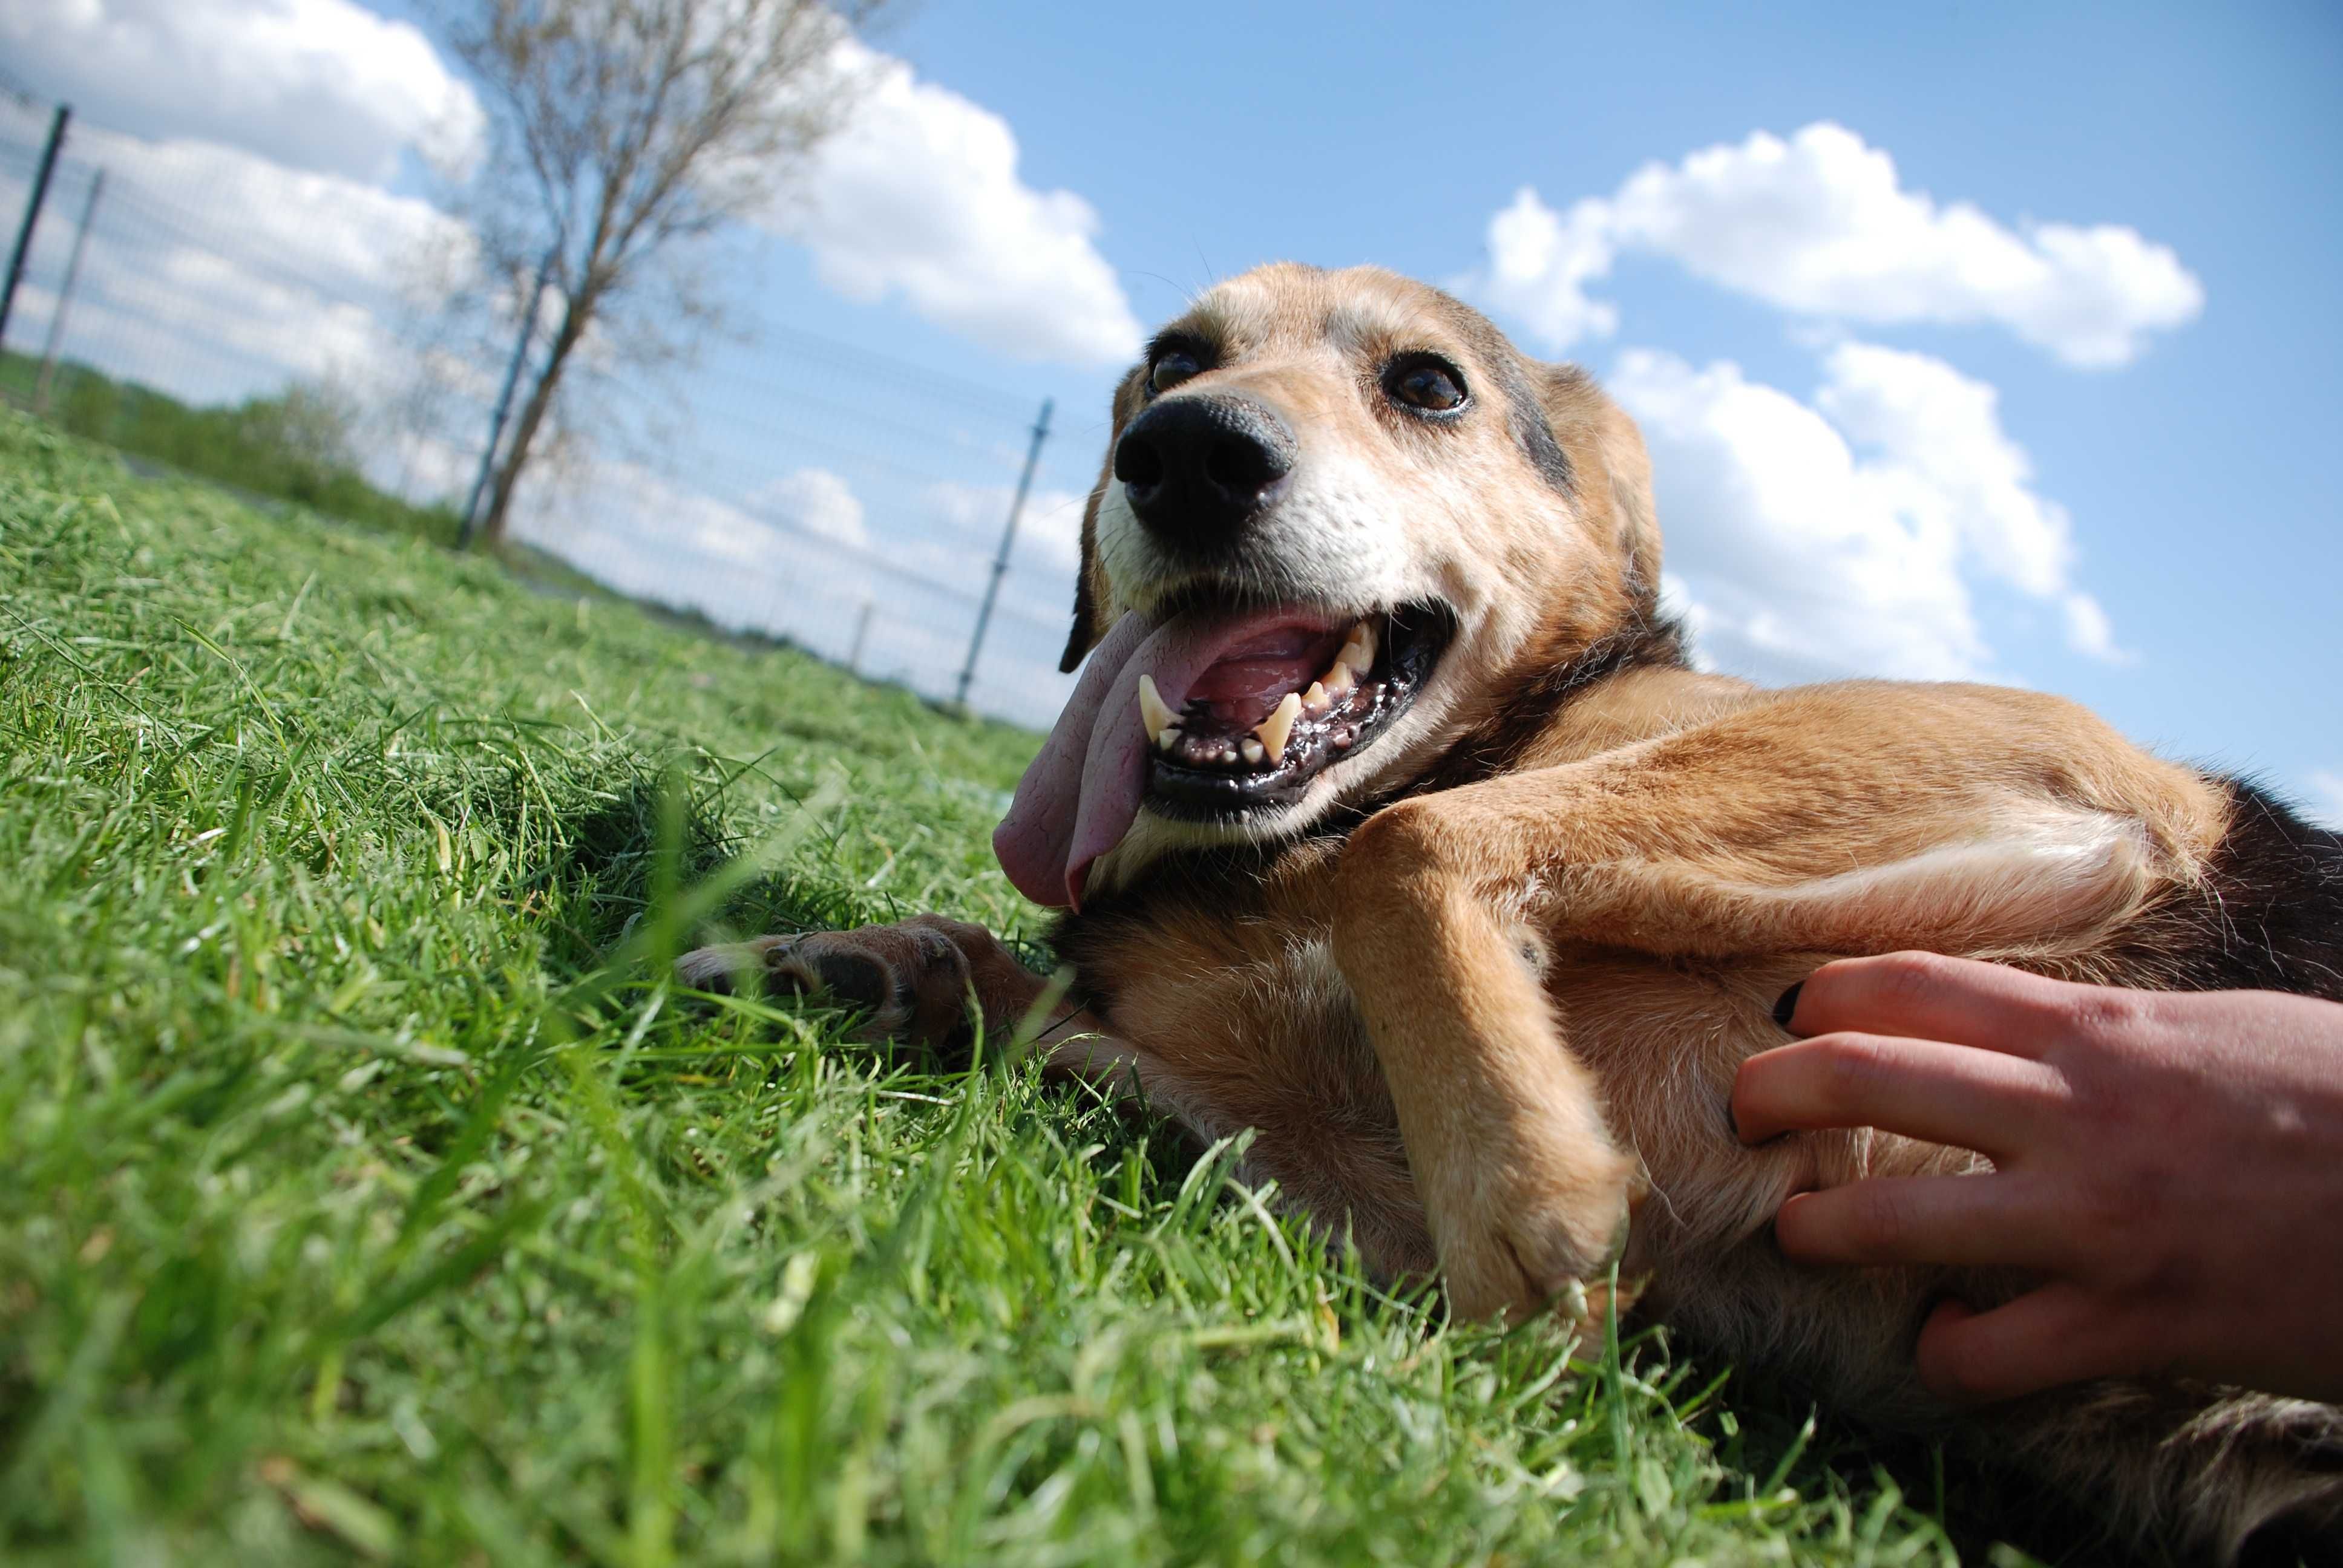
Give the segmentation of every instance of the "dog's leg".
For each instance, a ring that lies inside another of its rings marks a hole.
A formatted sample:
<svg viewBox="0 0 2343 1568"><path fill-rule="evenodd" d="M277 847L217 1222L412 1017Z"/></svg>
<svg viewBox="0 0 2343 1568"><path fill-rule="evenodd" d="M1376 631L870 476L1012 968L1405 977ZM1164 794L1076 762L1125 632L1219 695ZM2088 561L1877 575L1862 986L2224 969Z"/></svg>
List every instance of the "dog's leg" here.
<svg viewBox="0 0 2343 1568"><path fill-rule="evenodd" d="M1335 949L1393 1097L1419 1198L1425 1209L1452 1308L1462 1317L1533 1311L1578 1282L1594 1280L1623 1238L1634 1161L1610 1134L1593 1072L1567 1050L1538 974L1487 890L1494 866L1426 841L1421 813L1400 833L1380 830L1381 816L1356 834L1339 868Z"/></svg>
<svg viewBox="0 0 2343 1568"><path fill-rule="evenodd" d="M1879 952L1914 946L1954 952L2065 938L2079 951L2188 869L2187 855L2217 839L2222 813L2214 791L2080 720L2047 744L2026 724L1977 722L1884 733L1862 690L1745 710L1714 724L1583 761L1411 799L1380 812L1352 837L1339 869L1335 948L1387 1079L1454 1305L1470 1315L1531 1308L1596 1273L1618 1239L1634 1163L1608 1131L1593 1073L1569 1049L1539 970L1550 944L1592 942L1665 956ZM2036 699L1973 699L1984 716Z"/></svg>
<svg viewBox="0 0 2343 1568"><path fill-rule="evenodd" d="M1025 968L994 935L981 926L928 913L897 924L762 938L697 950L678 960L678 978L685 986L727 990L758 977L769 990L825 997L864 1010L856 1037L870 1040L892 1039L947 1050L967 1041L973 1025L980 1024L988 1040L1005 1043L1026 1019L1047 988L1047 980ZM1096 1032L1096 1021L1067 1003L1062 1010L1072 1016L1043 1020L1045 1041Z"/></svg>

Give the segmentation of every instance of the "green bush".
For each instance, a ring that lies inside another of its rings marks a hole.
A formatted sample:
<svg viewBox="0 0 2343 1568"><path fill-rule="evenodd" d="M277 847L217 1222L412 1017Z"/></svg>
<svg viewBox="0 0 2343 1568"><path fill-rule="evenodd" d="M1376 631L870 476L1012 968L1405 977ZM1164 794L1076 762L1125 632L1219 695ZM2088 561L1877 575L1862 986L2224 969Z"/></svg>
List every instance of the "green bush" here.
<svg viewBox="0 0 2343 1568"><path fill-rule="evenodd" d="M450 505L417 506L374 487L361 473L357 409L347 397L325 385L295 383L280 393L229 406L193 406L135 382L118 382L84 365L61 363L52 387L53 417L65 431L261 497L288 501L349 522L450 544L459 523ZM0 366L0 386L28 401L37 367L29 357L8 353Z"/></svg>

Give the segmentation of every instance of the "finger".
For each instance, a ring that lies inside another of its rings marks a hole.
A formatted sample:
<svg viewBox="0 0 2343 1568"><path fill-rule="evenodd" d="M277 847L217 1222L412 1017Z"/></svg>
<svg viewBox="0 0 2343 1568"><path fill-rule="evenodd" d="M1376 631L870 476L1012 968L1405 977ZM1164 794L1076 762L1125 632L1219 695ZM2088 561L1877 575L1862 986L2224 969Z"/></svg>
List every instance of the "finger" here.
<svg viewBox="0 0 2343 1568"><path fill-rule="evenodd" d="M1835 1033L1779 1047L1745 1060L1737 1072L1731 1102L1735 1124L1744 1142L1757 1142L1786 1131L1865 1126L2004 1157L2038 1135L2062 1081L2039 1063L1967 1046L1869 1034Z"/></svg>
<svg viewBox="0 0 2343 1568"><path fill-rule="evenodd" d="M2080 1287L2059 1281L1982 1314L1956 1302L1943 1303L1924 1324L1915 1355L1922 1384L1942 1400L1962 1405L1994 1402L2075 1382L2141 1371L2152 1362L2134 1329Z"/></svg>
<svg viewBox="0 0 2343 1568"><path fill-rule="evenodd" d="M1920 1263L1965 1266L2054 1269L2071 1262L2071 1221L2063 1223L2023 1178L1981 1174L1966 1176L1873 1178L1792 1196L1778 1211L1774 1227L1782 1253L1796 1261L1824 1264Z"/></svg>
<svg viewBox="0 0 2343 1568"><path fill-rule="evenodd" d="M2038 1056L2050 1043L2057 1007L2077 988L2004 966L1929 953L1907 952L1833 962L1802 981L1784 1026L1795 1035L1809 1036L1849 1030L1958 1042L2022 1056Z"/></svg>

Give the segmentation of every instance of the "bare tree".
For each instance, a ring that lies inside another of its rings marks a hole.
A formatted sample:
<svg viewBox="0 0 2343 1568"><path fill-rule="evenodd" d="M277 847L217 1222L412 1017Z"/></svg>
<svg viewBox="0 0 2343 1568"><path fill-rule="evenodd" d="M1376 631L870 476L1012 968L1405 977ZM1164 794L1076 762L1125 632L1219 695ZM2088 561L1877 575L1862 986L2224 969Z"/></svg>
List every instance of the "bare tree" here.
<svg viewBox="0 0 2343 1568"><path fill-rule="evenodd" d="M495 472L480 531L491 544L504 537L510 504L582 344L597 357L647 360L684 349L708 319L708 298L687 260L694 243L775 196L794 164L835 126L856 85L836 45L876 8L877 0L827 5L812 0L480 0L447 20L447 41L486 92L493 129L488 161L458 203L479 236L487 273L518 306L538 266L547 266L550 345L529 367L506 451Z"/></svg>

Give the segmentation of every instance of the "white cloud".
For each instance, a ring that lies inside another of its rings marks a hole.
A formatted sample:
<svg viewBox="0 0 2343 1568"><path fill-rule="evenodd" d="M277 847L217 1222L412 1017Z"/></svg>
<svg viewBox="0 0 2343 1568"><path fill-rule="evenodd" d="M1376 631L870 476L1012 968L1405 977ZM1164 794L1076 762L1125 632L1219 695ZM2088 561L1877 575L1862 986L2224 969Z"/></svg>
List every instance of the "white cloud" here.
<svg viewBox="0 0 2343 1568"><path fill-rule="evenodd" d="M186 140L156 143L94 127L75 134L75 151L83 160L106 166L115 192L145 198L155 216L143 226L159 239L186 241L286 275L387 292L405 283L413 254L432 244L463 246L467 238L458 225L426 202L337 174L305 171L225 146Z"/></svg>
<svg viewBox="0 0 2343 1568"><path fill-rule="evenodd" d="M917 314L997 351L1020 358L1100 365L1133 357L1143 335L1113 270L1096 248L1097 214L1070 190L1035 190L1021 179L1016 136L1003 117L947 89L918 79L908 65L850 42L841 45L842 64L866 92L838 132L817 146L809 171L766 220L769 226L809 246L822 283L852 299L873 301L900 295Z"/></svg>
<svg viewBox="0 0 2343 1568"><path fill-rule="evenodd" d="M1489 272L1465 286L1497 309L1520 318L1534 336L1559 350L1586 336L1608 337L1616 329L1617 307L1587 297L1584 284L1608 275L1616 255L1611 208L1598 198L1583 198L1564 214L1544 206L1534 189L1523 186L1512 204L1491 218L1487 239Z"/></svg>
<svg viewBox="0 0 2343 1568"><path fill-rule="evenodd" d="M1071 595L1071 575L1079 559L1081 525L1087 497L1076 492L1041 487L1029 492L1020 517L1016 555L1035 564L1059 568L1067 573ZM929 486L925 497L935 519L972 541L983 541L999 536L1015 493L1012 485L940 481Z"/></svg>
<svg viewBox="0 0 2343 1568"><path fill-rule="evenodd" d="M377 182L391 176L402 150L412 145L450 166L466 167L479 155L486 120L471 89L448 71L422 33L410 23L388 19L350 0L12 0L0 9L0 36L15 71L44 94L72 101L94 121L152 137L195 137L228 144L297 166Z"/></svg>
<svg viewBox="0 0 2343 1568"><path fill-rule="evenodd" d="M2127 662L2131 656L2116 646L2110 619L2094 597L2068 587L2077 557L2066 508L2034 492L2032 459L2000 426L1997 389L1930 356L1846 341L1829 351L1816 405L1856 447L1875 448L1881 457L1870 469L1890 505L1906 517L1948 528L1957 536L1965 561L2028 597L2057 604L2071 648L2104 662Z"/></svg>
<svg viewBox="0 0 2343 1568"><path fill-rule="evenodd" d="M1003 578L1001 603L1035 627L1061 628L1071 616L1080 558L1080 535L1086 494L1043 487L1027 496L1008 573ZM928 487L923 495L929 520L940 527L920 546L920 569L945 578L968 571L970 562L991 558L1015 490L1009 485L941 480Z"/></svg>
<svg viewBox="0 0 2343 1568"><path fill-rule="evenodd" d="M2137 655L2118 647L2114 640L2112 622L2095 597L2086 592L2077 591L2066 594L2060 602L2069 646L2078 652L2106 663L2117 664L2134 663Z"/></svg>
<svg viewBox="0 0 2343 1568"><path fill-rule="evenodd" d="M748 511L779 521L803 533L858 547L869 544L863 504L843 478L828 469L810 467L797 469L763 486L748 498Z"/></svg>
<svg viewBox="0 0 2343 1568"><path fill-rule="evenodd" d="M1622 357L1610 389L1639 421L1653 452L1660 518L1682 597L1696 605L1707 650L1725 668L1792 681L1858 672L1935 679L1974 674L1987 658L1957 570L1956 542L1947 530L1907 527L1861 469L1845 437L1814 409L1777 388L1749 381L1729 362L1697 370L1670 354L1634 349Z"/></svg>
<svg viewBox="0 0 2343 1568"><path fill-rule="evenodd" d="M2024 592L2041 598L2057 591L2075 556L2066 513L2030 491L2031 460L1999 426L1996 389L1930 356L1850 341L1835 347L1825 357L1826 382L1816 397L1817 406L1855 445L1879 447L1890 460L1877 474L1878 482L1891 487L1890 504L1956 531L1976 561Z"/></svg>
<svg viewBox="0 0 2343 1568"><path fill-rule="evenodd" d="M1839 125L1818 121L1784 139L1765 132L1639 169L1608 197L1588 197L1558 214L1526 186L1489 224L1487 270L1464 285L1557 350L1585 335L1605 336L1615 327L1615 308L1585 293L1625 251L1664 256L1709 282L1804 315L1874 323L1996 323L2073 366L2121 365L2141 353L2147 334L2190 321L2203 307L2204 288L2170 249L2124 226L2023 222L2016 231L1966 202L1946 204L1901 185L1892 156Z"/></svg>
<svg viewBox="0 0 2343 1568"><path fill-rule="evenodd" d="M70 243L69 212L76 214L83 169L102 165L110 182L96 215L61 352L106 370L196 401L229 400L281 387L289 377L332 377L361 384L385 375L400 354L391 327L409 258L428 250L466 252L466 232L428 205L336 174L295 170L238 148L197 142L158 143L88 125L73 133L74 161L39 234L21 307L25 342L45 329ZM14 210L24 197L24 176L0 173L0 206Z"/></svg>
<svg viewBox="0 0 2343 1568"><path fill-rule="evenodd" d="M840 663L860 652L860 670L940 699L954 695L982 583L970 551L908 528L882 538L875 528L860 542L809 538L632 462L587 457L553 482L541 481L522 491L512 523L514 536L553 552L623 593L703 614L721 627L781 637ZM1073 683L1054 668L1064 629L1055 615L1045 624L1022 615L1005 601L990 629L971 700L981 710L1039 726L1051 721ZM851 493L825 472L824 480L797 487L806 495ZM862 620L866 605L872 610L866 638Z"/></svg>
<svg viewBox="0 0 2343 1568"><path fill-rule="evenodd" d="M1826 355L1824 384L1811 407L1721 362L1698 370L1672 355L1639 348L1624 354L1610 386L1650 442L1668 557L1670 601L1691 613L1695 633L1723 668L1789 681L1861 673L1936 679L1986 675L1994 660L1977 624L1970 580L1994 580L2057 609L2072 646L2094 658L2120 658L2104 610L2070 581L2075 558L2066 511L2033 492L2027 456L2000 429L1992 389L1926 356L1845 342Z"/></svg>
<svg viewBox="0 0 2343 1568"><path fill-rule="evenodd" d="M447 439L427 429L394 425L377 430L362 454L361 469L369 481L389 492L421 503L455 502L466 497L477 473L479 453L471 447Z"/></svg>

